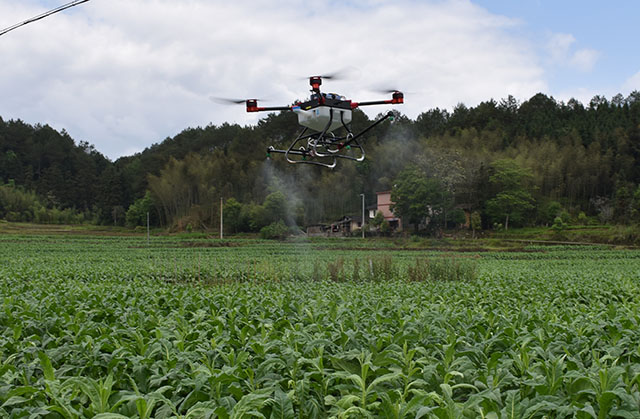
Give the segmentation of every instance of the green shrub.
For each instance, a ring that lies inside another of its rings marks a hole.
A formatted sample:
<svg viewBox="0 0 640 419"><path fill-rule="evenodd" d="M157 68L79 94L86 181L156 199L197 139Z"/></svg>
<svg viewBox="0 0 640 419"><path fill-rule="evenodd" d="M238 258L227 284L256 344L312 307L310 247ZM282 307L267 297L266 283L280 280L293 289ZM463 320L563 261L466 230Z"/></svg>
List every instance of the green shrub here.
<svg viewBox="0 0 640 419"><path fill-rule="evenodd" d="M588 217L586 215L583 211L581 211L578 216L578 223L582 225L587 225L588 221Z"/></svg>
<svg viewBox="0 0 640 419"><path fill-rule="evenodd" d="M552 227L551 227L556 234L560 234L566 229L567 225L561 216L557 216L554 220Z"/></svg>
<svg viewBox="0 0 640 419"><path fill-rule="evenodd" d="M391 231L391 228L389 223L387 220L383 220L383 221L380 225L379 229L381 234L387 236L385 235L389 235Z"/></svg>
<svg viewBox="0 0 640 419"><path fill-rule="evenodd" d="M282 220L275 222L270 224L264 227L260 230L260 234L261 238L266 239L271 239L282 240L287 237L289 233L289 229Z"/></svg>

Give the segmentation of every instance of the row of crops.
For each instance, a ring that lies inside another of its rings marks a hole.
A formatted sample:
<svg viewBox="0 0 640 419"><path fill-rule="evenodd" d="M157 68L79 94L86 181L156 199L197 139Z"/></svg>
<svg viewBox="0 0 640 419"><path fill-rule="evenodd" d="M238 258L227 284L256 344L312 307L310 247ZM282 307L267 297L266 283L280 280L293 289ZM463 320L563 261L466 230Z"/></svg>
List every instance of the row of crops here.
<svg viewBox="0 0 640 419"><path fill-rule="evenodd" d="M350 240L287 244L246 240L222 242L203 239L153 238L149 246L140 237L0 236L0 416L13 418L230 417L304 418L327 417L447 418L640 417L640 251L599 248L530 247L518 252L448 252L410 249L396 250L388 245Z"/></svg>

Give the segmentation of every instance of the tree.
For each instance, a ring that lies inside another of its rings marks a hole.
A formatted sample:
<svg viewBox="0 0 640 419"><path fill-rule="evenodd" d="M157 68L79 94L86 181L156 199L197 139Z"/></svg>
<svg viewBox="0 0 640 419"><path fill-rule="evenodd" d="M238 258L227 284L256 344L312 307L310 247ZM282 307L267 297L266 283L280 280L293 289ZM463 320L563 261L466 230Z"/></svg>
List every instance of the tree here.
<svg viewBox="0 0 640 419"><path fill-rule="evenodd" d="M472 231L472 238L476 239L475 238L477 230L481 230L482 228L482 221L480 213L476 211L474 211L471 215L471 220L470 220Z"/></svg>
<svg viewBox="0 0 640 419"><path fill-rule="evenodd" d="M269 194L265 199L263 205L265 213L266 219L266 223L269 224L280 221L281 220L286 222L289 214L288 207L287 199L285 195L281 191L277 191Z"/></svg>
<svg viewBox="0 0 640 419"><path fill-rule="evenodd" d="M382 223L380 225L379 230L380 228L380 233L385 236L389 235L391 231L391 227L388 221L383 219Z"/></svg>
<svg viewBox="0 0 640 419"><path fill-rule="evenodd" d="M486 203L488 213L495 219L505 219L504 226L506 231L508 228L510 219L517 222L521 222L528 211L534 208L533 204L534 200L531 194L528 190L527 181L531 178L531 174L528 170L521 167L513 159L504 159L495 161L491 166L492 173L489 179L490 183L497 189L496 195Z"/></svg>
<svg viewBox="0 0 640 419"><path fill-rule="evenodd" d="M381 211L377 211L374 217L371 221L371 224L377 228L379 228L384 221L385 221L383 213Z"/></svg>
<svg viewBox="0 0 640 419"><path fill-rule="evenodd" d="M119 218L124 224L125 219L121 216L120 212L125 212L122 205L123 187L123 181L121 175L115 166L108 166L103 172L97 187L98 195L96 198L96 203L99 213L100 221L105 224L112 222L117 223Z"/></svg>
<svg viewBox="0 0 640 419"><path fill-rule="evenodd" d="M487 164L509 157L533 174L523 181L526 190L540 203L555 201L576 213L599 214L603 220L627 223L640 219L639 208L629 206L640 179L640 92L633 92L627 97L596 97L585 106L573 98L565 104L539 93L520 104L513 96L497 102L490 99L470 108L460 103L454 110L434 109L423 111L414 122L399 114L392 125L388 120L367 132L365 161L341 166L340 171L326 171L318 167L302 165L291 166L277 156L267 165L262 163L267 145L287 146L297 129L296 115L289 112L268 114L255 125L245 127L235 124L190 128L150 146L142 152L110 162L86 142L76 142L65 132L58 132L46 125L31 126L21 121L0 121L0 182L14 179L16 185L35 192L42 204L48 208L94 210L102 223L113 223L112 210L119 206L128 208L150 189L163 224L184 226L190 223L197 228L218 225L220 196L243 202L244 221L253 212L256 217L253 228L270 224L269 216L280 218L281 201L270 212L261 205L269 193L279 190L286 194L284 219L287 224L317 223L359 212L359 194L373 195L376 191L389 190L408 162L414 162L435 189L440 182L446 196L431 202L424 210L432 228L437 220L442 227L451 226L455 213L453 205L472 210L481 210L484 227L507 218L499 201L513 202L510 186L488 181L490 175L497 176L496 170L489 171ZM536 223L551 225L557 213L539 204ZM361 110L353 112L353 131L364 129L372 122ZM509 215L508 226L522 221L531 214L527 211ZM607 197L604 208L593 205L595 197ZM526 207L531 201L526 195L522 201Z"/></svg>
<svg viewBox="0 0 640 419"><path fill-rule="evenodd" d="M234 198L229 198L224 205L223 218L224 216L224 225L230 227L231 231L234 233L241 231L244 223L244 221L242 217L243 213L243 205Z"/></svg>
<svg viewBox="0 0 640 419"><path fill-rule="evenodd" d="M627 186L623 185L618 185L615 192L614 203L614 216L617 221L621 223L626 223L630 220L632 211L633 203L632 195Z"/></svg>
<svg viewBox="0 0 640 419"><path fill-rule="evenodd" d="M633 195L632 207L631 212L632 219L637 223L640 222L640 186L639 184Z"/></svg>
<svg viewBox="0 0 640 419"><path fill-rule="evenodd" d="M217 163L210 157L202 157L196 154L188 154L184 160L170 159L158 176L152 175L148 177L149 187L153 196L162 209L162 215L166 223L171 224L176 223L181 217L192 217L194 222L201 223L207 221L216 222L214 215L217 208L217 198L214 187L211 183L212 173Z"/></svg>
<svg viewBox="0 0 640 419"><path fill-rule="evenodd" d="M601 223L605 224L611 221L613 217L614 213L614 207L611 202L611 199L605 197L597 196L591 199L591 205L595 208L599 219Z"/></svg>
<svg viewBox="0 0 640 419"><path fill-rule="evenodd" d="M147 214L149 214L150 220L150 224L157 224L157 217L154 208L154 203L150 192L147 191L144 197L137 200L129 207L126 213L126 224L130 227L141 226L146 225L147 219Z"/></svg>
<svg viewBox="0 0 640 419"><path fill-rule="evenodd" d="M552 224L557 216L563 211L563 207L559 202L555 201L550 201L540 206L539 215L539 219L542 223L547 225Z"/></svg>
<svg viewBox="0 0 640 419"><path fill-rule="evenodd" d="M406 219L409 223L413 224L417 232L419 224L428 221L438 221L445 211L445 205L450 202L449 196L440 181L435 178L427 177L423 171L413 165L409 165L401 172L395 180L395 184L392 190L391 198L394 203L393 210L395 214Z"/></svg>

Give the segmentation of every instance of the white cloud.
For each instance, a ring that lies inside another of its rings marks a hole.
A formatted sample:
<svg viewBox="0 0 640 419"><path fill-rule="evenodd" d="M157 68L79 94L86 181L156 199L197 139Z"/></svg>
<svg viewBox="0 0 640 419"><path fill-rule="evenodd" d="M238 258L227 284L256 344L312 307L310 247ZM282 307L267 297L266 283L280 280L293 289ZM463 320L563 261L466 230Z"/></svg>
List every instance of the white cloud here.
<svg viewBox="0 0 640 419"><path fill-rule="evenodd" d="M549 53L551 57L554 61L566 61L571 47L576 41L573 35L569 34L557 33L551 35L548 44Z"/></svg>
<svg viewBox="0 0 640 419"><path fill-rule="evenodd" d="M579 71L586 72L591 70L594 66L601 54L597 50L586 48L578 49L574 50L573 47L576 42L575 38L572 34L556 33L550 36L547 45L548 54L554 65L567 66Z"/></svg>
<svg viewBox="0 0 640 419"><path fill-rule="evenodd" d="M113 0L93 1L0 37L0 55L2 59L0 117L47 123L69 132L76 140L87 140L112 158L139 150L189 127L224 122L253 123L265 115L245 114L243 107L224 107L207 100L210 95L233 97L271 97L268 105L287 104L308 94L308 83L298 77L355 66L360 76L351 81L326 81L324 87L360 101L381 97L369 89L384 86L411 91L400 111L413 118L431 107L450 108L461 101L471 106L490 98L500 99L510 94L523 99L547 88L532 46L508 33L517 22L491 14L466 0L437 1L375 0L364 2L306 2L302 0L232 2L196 0ZM0 26L4 27L45 10L29 2L0 1ZM596 58L587 51L567 56L578 65L586 66ZM369 110L371 116L383 111L383 107ZM565 40L567 51L573 42Z"/></svg>
<svg viewBox="0 0 640 419"><path fill-rule="evenodd" d="M600 56L600 52L596 50L592 49L588 49L584 48L586 49L581 49L574 52L571 57L570 62L572 66L584 72L589 71L592 69Z"/></svg>
<svg viewBox="0 0 640 419"><path fill-rule="evenodd" d="M627 91L640 91L640 71L639 71L625 81L624 86L624 90Z"/></svg>

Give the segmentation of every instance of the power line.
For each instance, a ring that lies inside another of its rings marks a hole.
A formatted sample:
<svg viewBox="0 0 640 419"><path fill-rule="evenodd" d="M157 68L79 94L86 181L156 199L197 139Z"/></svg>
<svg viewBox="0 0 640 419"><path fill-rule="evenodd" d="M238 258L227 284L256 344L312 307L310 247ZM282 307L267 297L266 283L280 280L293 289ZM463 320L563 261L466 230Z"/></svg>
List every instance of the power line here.
<svg viewBox="0 0 640 419"><path fill-rule="evenodd" d="M91 1L89 0L75 0L77 1L72 1L63 5L31 18L20 23L11 26L4 29L0 30L0 36L20 27L47 17L58 12L62 11L77 5Z"/></svg>

